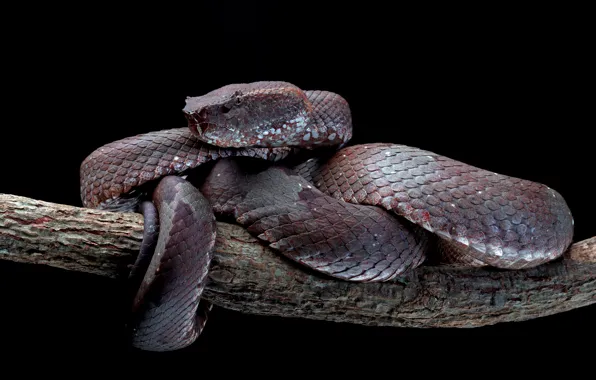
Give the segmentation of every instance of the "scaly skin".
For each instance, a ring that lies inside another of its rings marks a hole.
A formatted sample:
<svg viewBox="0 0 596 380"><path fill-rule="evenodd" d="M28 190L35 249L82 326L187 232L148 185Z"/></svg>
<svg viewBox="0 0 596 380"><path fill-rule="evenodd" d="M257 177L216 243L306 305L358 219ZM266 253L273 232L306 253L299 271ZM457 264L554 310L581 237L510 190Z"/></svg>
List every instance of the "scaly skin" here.
<svg viewBox="0 0 596 380"><path fill-rule="evenodd" d="M185 110L191 128L163 130L122 139L98 148L81 163L80 178L81 197L84 206L117 211L139 211L139 205L152 194L159 213L159 222L147 222L160 228L155 255L144 251L138 266L131 273L132 286L142 280L133 303L133 345L141 349L161 351L178 349L192 343L200 333L206 321L209 306L199 302L209 264L215 236L209 227L213 213L206 215L202 195L188 190L189 184L177 183L170 175L185 176L190 170L210 161L225 157L249 157L272 161L280 160L295 150L291 147L342 145L351 138L351 115L346 101L338 95L322 91L303 92L290 84L279 82L231 86L227 89L199 98L189 99ZM209 138L213 126L211 116L224 121L219 127L228 132L235 128L236 134L227 134L225 138L234 138L235 142L218 147ZM245 102L224 107L222 100L238 100L240 94ZM253 140L255 146L245 146L252 133L256 133ZM225 108L225 116L215 113L210 116L212 108L218 112ZM273 107L254 103L258 98ZM145 208L147 216L152 212Z"/></svg>
<svg viewBox="0 0 596 380"><path fill-rule="evenodd" d="M514 269L531 267L559 257L572 242L573 218L560 193L541 184L488 172L431 152L395 144L369 144L343 148L328 159L316 158L294 167L294 172L277 167L250 174L240 173L229 159L216 164L203 188L216 212L231 215L260 239L290 258L327 275L351 281L386 281L423 263L426 244L423 229L436 234L445 242L443 251L449 261ZM199 97L188 98L184 112L190 128L158 131L119 140L96 150L81 164L81 197L85 206L120 211L136 211L139 203L152 193L160 215L160 231L156 250L134 302L137 329L133 337L135 346L152 350L171 350L191 344L204 325L208 309L199 305L214 242L213 214L202 195L181 179L173 180L171 175L183 176L192 169L210 161L232 157L250 157L276 162L301 148L343 147L352 137L350 108L340 95L322 91L303 91L288 82L258 82L226 86Z"/></svg>
<svg viewBox="0 0 596 380"><path fill-rule="evenodd" d="M132 343L137 348L153 351L168 351L185 347L192 343L200 333L205 323L205 311L198 312L201 295L207 280L207 275L212 256L216 233L215 217L208 201L198 190L188 182L176 176L166 176L159 184L155 191L153 200L159 214L160 225L157 245L153 256L133 302L133 313L134 321Z"/></svg>
<svg viewBox="0 0 596 380"><path fill-rule="evenodd" d="M428 238L414 227L404 223L377 207L347 203L324 194L302 178L279 166L274 166L255 174L247 174L233 158L218 161L201 187L201 191L209 200L218 214L233 216L237 222L272 248L299 263L336 278L353 281L388 281L403 273L416 267L424 261Z"/></svg>
<svg viewBox="0 0 596 380"><path fill-rule="evenodd" d="M296 171L305 175L323 192L346 202L379 206L400 216L447 240L452 248L457 247L464 255L463 262L478 261L495 267L514 269L529 268L557 258L562 255L573 239L573 221L571 213L563 197L556 191L542 184L489 172L431 152L396 144L378 143L353 146L342 149L322 165L313 160L296 167Z"/></svg>
<svg viewBox="0 0 596 380"><path fill-rule="evenodd" d="M285 157L294 150L288 147L243 149L221 148L206 144L200 140L187 128L178 128L147 133L122 139L105 145L92 152L83 162L80 169L80 183L82 202L85 207L98 208L116 211L134 210L147 191L143 187L168 175L181 175L205 163L225 157L239 156L260 158L266 160L275 161Z"/></svg>
<svg viewBox="0 0 596 380"><path fill-rule="evenodd" d="M352 136L351 113L347 101L337 94L324 91L304 91L287 82L257 82L246 84L234 84L226 86L199 97L188 98L186 106L183 110L188 120L190 129L204 142L221 147L297 147L306 148L330 146L337 146L350 140Z"/></svg>

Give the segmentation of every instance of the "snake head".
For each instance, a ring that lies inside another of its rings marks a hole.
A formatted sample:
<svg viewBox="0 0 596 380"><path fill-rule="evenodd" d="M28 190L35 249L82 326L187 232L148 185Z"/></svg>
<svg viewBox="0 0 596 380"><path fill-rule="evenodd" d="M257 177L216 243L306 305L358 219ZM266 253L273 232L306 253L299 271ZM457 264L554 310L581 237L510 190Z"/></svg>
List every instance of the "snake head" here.
<svg viewBox="0 0 596 380"><path fill-rule="evenodd" d="M189 128L200 140L209 144L224 147L269 147L282 146L287 142L283 133L292 131L291 124L295 124L299 127L303 127L307 124L312 107L303 91L291 84L284 82L256 82L252 83L228 85L199 97L188 97L183 111L188 121Z"/></svg>
<svg viewBox="0 0 596 380"><path fill-rule="evenodd" d="M184 110L186 116L191 130L195 135L206 142L210 142L213 129L230 127L228 126L236 121L231 119L230 116L237 115L242 112L241 107L244 97L241 90L236 90L227 92L213 92L200 97L187 98Z"/></svg>

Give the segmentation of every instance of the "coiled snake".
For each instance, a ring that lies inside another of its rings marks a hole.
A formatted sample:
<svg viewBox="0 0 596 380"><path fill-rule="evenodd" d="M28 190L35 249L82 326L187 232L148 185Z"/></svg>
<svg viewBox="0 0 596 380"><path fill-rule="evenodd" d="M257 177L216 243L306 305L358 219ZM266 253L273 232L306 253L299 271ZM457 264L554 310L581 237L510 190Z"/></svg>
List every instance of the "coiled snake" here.
<svg viewBox="0 0 596 380"><path fill-rule="evenodd" d="M483 265L516 270L538 265L561 256L573 239L573 218L561 194L544 185L483 170L428 151L390 143L348 146L353 131L348 101L336 94L322 91L304 91L287 82L258 82L225 86L202 96L188 98L184 110L189 128L164 130L126 138L98 148L81 163L81 195L84 206L117 211L143 212L145 220L145 234L141 250L130 277L134 287L132 344L142 349L159 351L179 349L192 343L204 327L210 306L200 298L205 286L215 240L215 215L231 217L264 243L285 256L325 275L348 281L387 281L424 263L435 239L439 242L440 261L474 266ZM202 165L210 170L203 178L193 178L193 170Z"/></svg>

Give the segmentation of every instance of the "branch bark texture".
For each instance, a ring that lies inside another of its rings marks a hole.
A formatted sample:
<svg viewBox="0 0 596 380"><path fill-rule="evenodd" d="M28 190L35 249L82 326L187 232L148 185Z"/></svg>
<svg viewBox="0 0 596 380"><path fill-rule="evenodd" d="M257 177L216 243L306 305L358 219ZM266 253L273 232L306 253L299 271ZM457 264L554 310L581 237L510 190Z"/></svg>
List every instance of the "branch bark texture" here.
<svg viewBox="0 0 596 380"><path fill-rule="evenodd" d="M573 244L561 259L530 269L515 271L447 266L423 266L395 281L380 283L354 283L336 280L309 270L268 249L239 226L218 222L216 252L210 271L210 281L203 296L218 306L247 313L316 319L382 326L419 327L476 327L503 322L520 321L554 314L596 303L596 237ZM45 202L8 194L0 194L0 259L24 263L39 264L114 278L126 275L137 254L143 234L143 220L139 214L115 213Z"/></svg>

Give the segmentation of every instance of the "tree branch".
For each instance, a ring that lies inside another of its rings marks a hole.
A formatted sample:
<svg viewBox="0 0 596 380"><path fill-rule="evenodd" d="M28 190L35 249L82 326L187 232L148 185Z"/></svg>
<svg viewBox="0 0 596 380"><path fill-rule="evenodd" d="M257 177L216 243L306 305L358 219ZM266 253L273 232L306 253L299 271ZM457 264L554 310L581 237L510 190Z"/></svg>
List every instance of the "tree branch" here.
<svg viewBox="0 0 596 380"><path fill-rule="evenodd" d="M210 272L210 282L203 296L218 306L247 313L316 319L372 325L411 327L475 327L510 321L520 321L554 314L596 303L596 237L573 244L563 258L531 269L515 271L476 268L472 269L446 266L422 266L398 281L383 283L354 283L335 280L309 270L268 249L239 226L218 222L216 253ZM114 278L126 275L138 252L143 232L143 220L139 214L116 213L50 203L13 195L0 194L0 258L17 262L45 265Z"/></svg>

